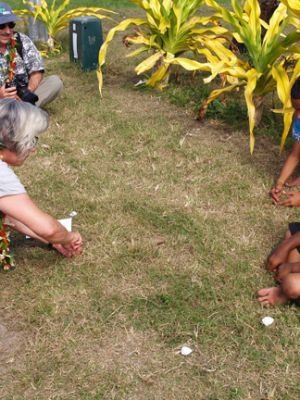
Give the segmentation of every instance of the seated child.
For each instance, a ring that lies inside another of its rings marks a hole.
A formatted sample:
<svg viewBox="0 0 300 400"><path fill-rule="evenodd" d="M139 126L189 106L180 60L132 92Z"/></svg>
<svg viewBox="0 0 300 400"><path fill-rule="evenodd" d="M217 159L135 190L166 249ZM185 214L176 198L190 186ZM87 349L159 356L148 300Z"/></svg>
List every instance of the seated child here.
<svg viewBox="0 0 300 400"><path fill-rule="evenodd" d="M268 288L264 288L258 291L257 295L259 302L264 305L284 304L291 300L300 305L300 223L289 223L289 229L284 240L269 257L267 263L267 269L270 271L275 272L275 279L279 284L279 286Z"/></svg>
<svg viewBox="0 0 300 400"><path fill-rule="evenodd" d="M290 207L300 206L300 192L290 192L286 193L287 198L283 199L280 199L284 186L291 175L297 166L300 162L300 77L298 77L293 86L291 92L291 98L292 104L295 110L294 118L292 128L292 136L295 141L291 152L288 156L284 164L279 177L270 192L270 195L274 204L279 205ZM297 178L286 186L292 186L296 182L298 178Z"/></svg>
<svg viewBox="0 0 300 400"><path fill-rule="evenodd" d="M284 240L269 257L267 263L267 269L275 273L275 279L279 284L279 286L269 288L265 288L258 291L258 299L263 305L284 304L293 299L300 304L300 222L289 223L289 229ZM300 192L291 192L283 193L283 187L289 177L300 162L300 76L293 86L291 92L291 100L295 111L292 129L292 136L295 140L292 151L287 158L275 185L270 192L271 197L274 204L289 207L300 206ZM285 194L285 198L282 198L282 194Z"/></svg>

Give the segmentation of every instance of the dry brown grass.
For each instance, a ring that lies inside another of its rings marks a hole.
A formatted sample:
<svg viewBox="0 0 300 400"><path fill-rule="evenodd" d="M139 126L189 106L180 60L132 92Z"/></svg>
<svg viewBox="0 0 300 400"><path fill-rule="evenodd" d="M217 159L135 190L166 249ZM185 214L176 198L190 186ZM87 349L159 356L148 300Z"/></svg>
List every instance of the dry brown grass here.
<svg viewBox="0 0 300 400"><path fill-rule="evenodd" d="M79 213L74 222L86 240L85 252L79 259L67 260L43 248L36 248L18 236L13 240L18 267L13 273L1 274L0 325L1 366L0 399L70 399L95 400L100 399L163 400L299 399L298 309L291 307L282 307L265 312L255 301L255 292L259 287L271 284L272 280L262 268L266 256L284 233L287 221L297 219L298 211L271 207L267 192L281 162L277 148L266 138L258 138L254 155L250 157L247 132L236 132L218 122L197 123L191 111L171 105L157 94L133 90L130 83L135 80L131 64L118 59L125 51L117 40L109 57L103 99L99 100L95 75L83 73L68 62L67 55L48 62L49 72L56 70L64 79L65 91L61 98L50 107L51 127L43 137L40 150L18 173L31 195L42 208L61 218L74 209ZM195 350L190 357L184 358L176 353L182 344L189 344ZM275 317L275 325L264 330L259 320L268 313Z"/></svg>

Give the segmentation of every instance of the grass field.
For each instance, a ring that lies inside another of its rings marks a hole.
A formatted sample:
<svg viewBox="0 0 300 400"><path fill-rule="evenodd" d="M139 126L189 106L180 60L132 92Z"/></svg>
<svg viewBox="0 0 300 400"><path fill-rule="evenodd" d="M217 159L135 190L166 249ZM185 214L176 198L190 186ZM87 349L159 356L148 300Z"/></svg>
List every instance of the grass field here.
<svg viewBox="0 0 300 400"><path fill-rule="evenodd" d="M85 73L69 62L67 52L56 58L47 60L47 74L58 73L64 81L65 89L61 97L47 108L51 118L50 129L42 136L39 151L17 172L32 198L44 209L61 219L74 210L78 212L73 224L85 238L85 251L81 257L69 260L18 235L13 234L13 248L17 263L16 271L0 274L0 398L6 400L124 400L245 400L298 400L300 396L299 329L299 310L293 306L265 310L256 302L255 293L258 288L273 284L272 278L263 269L266 256L283 236L288 222L299 218L299 210L274 208L267 194L284 158L279 156L279 149L269 137L258 136L254 156L249 155L248 132L210 118L200 125L191 108L170 103L170 95L134 89L135 77L131 60L125 59L120 35L110 48L104 81L103 100L99 99L97 79L94 72ZM273 316L275 323L266 329L260 322L265 315ZM187 357L177 354L182 345L189 345L194 352ZM130 15L131 10L121 9L121 14Z"/></svg>

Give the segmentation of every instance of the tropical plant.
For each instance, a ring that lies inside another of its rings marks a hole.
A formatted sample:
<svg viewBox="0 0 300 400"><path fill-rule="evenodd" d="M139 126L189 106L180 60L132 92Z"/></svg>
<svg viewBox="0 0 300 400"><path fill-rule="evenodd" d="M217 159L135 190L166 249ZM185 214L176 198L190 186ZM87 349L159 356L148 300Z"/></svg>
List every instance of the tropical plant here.
<svg viewBox="0 0 300 400"><path fill-rule="evenodd" d="M206 0L206 3L217 11L213 18L229 25L229 29L223 37L228 37L228 42L233 38L239 43L243 43L247 50L247 57L243 57L229 48L225 43L201 37L198 38L199 47L198 52L206 57L207 63L202 63L184 58L168 61L180 65L188 70L201 70L210 72L210 76L203 81L209 83L217 76L221 74L223 78L223 87L212 91L200 110L199 117L204 117L208 104L225 92L243 89L248 111L250 136L250 150L252 154L254 147L254 127L258 125L261 119L265 96L276 89L279 99L283 103L284 121L284 130L282 134L281 149L284 145L292 120L292 114L290 102L290 89L300 70L300 62L295 65L293 73L287 61L288 54L299 54L300 50L297 46L297 42L300 38L300 33L293 30L285 35L284 31L290 20L287 14L287 7L281 3L274 12L268 24L260 18L260 9L258 0L245 0L243 8L238 0L231 0L232 12L213 0ZM261 34L262 26L266 31L263 39Z"/></svg>
<svg viewBox="0 0 300 400"><path fill-rule="evenodd" d="M291 13L292 13L298 17L300 17L300 2L297 0L281 0L282 3L286 5Z"/></svg>
<svg viewBox="0 0 300 400"><path fill-rule="evenodd" d="M112 11L107 9L95 7L80 7L68 10L66 10L71 0L66 0L61 4L57 6L56 4L56 0L53 0L50 8L46 0L41 0L41 5L34 4L33 1L27 0L23 0L23 3L31 9L14 10L15 14L21 17L27 16L31 16L40 21L45 25L48 33L48 37L47 46L50 53L59 47L59 43L57 41L57 34L68 26L70 19L81 16L94 16L100 19L109 18L108 16L102 14L102 12L116 14Z"/></svg>
<svg viewBox="0 0 300 400"><path fill-rule="evenodd" d="M100 49L98 74L100 94L102 90L103 79L101 68L105 62L108 45L112 40L117 32L125 31L129 26L133 25L135 30L133 35L128 35L124 38L124 42L127 46L133 44L140 46L139 48L128 54L128 58L146 52L147 58L142 62L136 66L135 71L139 75L151 70L150 77L146 80L145 84L152 87L157 87L161 89L167 84L170 71L170 64L165 61L172 60L188 50L194 51L196 35L205 34L222 35L226 30L218 25L214 25L206 27L209 21L209 17L194 16L204 3L204 0L129 0L143 9L146 15L145 18L130 18L125 20L110 30L105 41Z"/></svg>

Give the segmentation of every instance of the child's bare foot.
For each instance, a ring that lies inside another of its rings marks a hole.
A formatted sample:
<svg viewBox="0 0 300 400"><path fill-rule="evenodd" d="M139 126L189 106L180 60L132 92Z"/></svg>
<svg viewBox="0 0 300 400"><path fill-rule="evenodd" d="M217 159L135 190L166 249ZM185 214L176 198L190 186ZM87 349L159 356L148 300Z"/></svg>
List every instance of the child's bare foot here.
<svg viewBox="0 0 300 400"><path fill-rule="evenodd" d="M288 179L286 183L285 182L285 186L289 187L300 186L300 177L296 177L298 178L292 178Z"/></svg>
<svg viewBox="0 0 300 400"><path fill-rule="evenodd" d="M288 302L288 299L285 294L281 291L280 287L272 287L270 288L264 288L258 291L257 294L258 300L261 304L266 305L284 304Z"/></svg>

